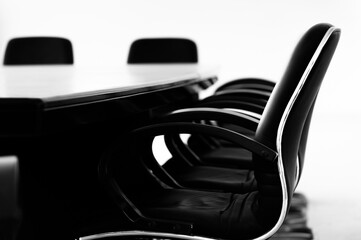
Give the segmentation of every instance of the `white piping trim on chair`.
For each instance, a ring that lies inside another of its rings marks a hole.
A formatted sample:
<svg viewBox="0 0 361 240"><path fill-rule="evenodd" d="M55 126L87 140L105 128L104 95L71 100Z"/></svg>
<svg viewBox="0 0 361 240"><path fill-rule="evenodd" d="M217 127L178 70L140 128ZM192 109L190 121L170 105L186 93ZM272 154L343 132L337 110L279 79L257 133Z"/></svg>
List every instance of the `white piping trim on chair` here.
<svg viewBox="0 0 361 240"><path fill-rule="evenodd" d="M111 232L96 234L78 238L78 240L93 240L103 238L115 237L124 236L146 236L160 238L174 238L178 239L195 240L214 240L213 238L209 238L196 236L192 236L180 234L167 233L163 232L157 232L145 231L135 230L133 231L123 231Z"/></svg>
<svg viewBox="0 0 361 240"><path fill-rule="evenodd" d="M294 190L295 189L296 189L298 185L300 178L300 158L298 154L297 158L296 167L296 177L295 175L296 182Z"/></svg>
<svg viewBox="0 0 361 240"><path fill-rule="evenodd" d="M286 121L293 106L312 68L320 54L323 48L327 42L333 32L339 28L334 27L330 27L324 36L316 50L302 76L300 81L297 86L290 100L287 105L286 110L285 110L281 119L277 134L277 151L279 155L278 163L278 167L280 178L282 190L283 197L283 201L281 213L277 222L273 228L268 232L256 239L265 239L269 238L276 233L281 226L286 216L287 209L288 203L288 195L286 182L283 163L282 154L282 137Z"/></svg>

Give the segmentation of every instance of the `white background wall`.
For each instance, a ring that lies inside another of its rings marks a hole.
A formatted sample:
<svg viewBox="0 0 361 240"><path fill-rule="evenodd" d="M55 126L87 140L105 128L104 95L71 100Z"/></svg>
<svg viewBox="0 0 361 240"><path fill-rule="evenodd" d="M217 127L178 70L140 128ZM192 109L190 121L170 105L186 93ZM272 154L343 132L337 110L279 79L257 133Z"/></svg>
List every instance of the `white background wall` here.
<svg viewBox="0 0 361 240"><path fill-rule="evenodd" d="M59 1L39 0L0 0L0 59L7 42L11 37L31 35L56 35L70 38L74 45L76 65L89 66L108 65L121 68L125 63L129 44L135 39L141 37L175 36L192 38L198 43L201 63L215 63L221 65L220 82L236 77L257 76L277 80L281 77L290 54L301 34L314 24L321 22L328 22L342 29L342 38L327 76L321 95L328 95L328 97L319 97L320 111L332 112L336 110L344 112L353 112L358 99L360 83L361 25L361 2L357 0L300 0L296 1L278 0L171 0L107 0L103 1L89 0L63 0Z"/></svg>

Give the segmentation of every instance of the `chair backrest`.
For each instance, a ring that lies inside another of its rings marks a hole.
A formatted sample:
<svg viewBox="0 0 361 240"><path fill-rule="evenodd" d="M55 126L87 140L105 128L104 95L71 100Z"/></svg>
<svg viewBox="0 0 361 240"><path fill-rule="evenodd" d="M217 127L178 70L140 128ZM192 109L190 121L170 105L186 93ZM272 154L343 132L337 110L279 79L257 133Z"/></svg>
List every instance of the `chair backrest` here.
<svg viewBox="0 0 361 240"><path fill-rule="evenodd" d="M20 38L15 38L10 40L7 45L5 52L4 61L4 65L23 65L46 64L73 64L73 50L71 42L68 39L56 37L24 37Z"/></svg>
<svg viewBox="0 0 361 240"><path fill-rule="evenodd" d="M277 84L266 106L256 131L255 139L263 143L272 148L276 149L279 154L277 164L269 163L265 163L263 159L256 156L254 158L255 165L258 170L256 177L260 193L260 205L268 211L269 215L274 217L279 210L281 214L278 219L279 225L287 212L283 210L289 206L295 186L297 183L297 158L299 146L301 140L304 127L308 127L310 119L308 119L309 113L312 109L316 99L322 81L337 45L340 35L340 30L328 24L318 24L306 32L299 42L294 51L283 78ZM274 201L282 202L281 210L274 207ZM279 201L280 197L284 201Z"/></svg>
<svg viewBox="0 0 361 240"><path fill-rule="evenodd" d="M131 44L128 57L128 64L138 64L161 63L198 63L198 56L197 47L195 42L189 39L179 38L143 38L135 41Z"/></svg>

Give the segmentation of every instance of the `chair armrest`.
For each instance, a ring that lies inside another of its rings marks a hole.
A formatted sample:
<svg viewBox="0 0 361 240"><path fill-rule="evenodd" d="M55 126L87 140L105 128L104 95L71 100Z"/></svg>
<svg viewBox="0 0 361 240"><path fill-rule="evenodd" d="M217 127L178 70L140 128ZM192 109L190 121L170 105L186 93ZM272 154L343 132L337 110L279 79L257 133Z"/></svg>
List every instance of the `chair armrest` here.
<svg viewBox="0 0 361 240"><path fill-rule="evenodd" d="M226 89L257 89L261 90L272 91L275 85L275 82L266 79L258 78L240 78L242 79L237 79L229 81L219 87L218 87L216 91L222 91Z"/></svg>
<svg viewBox="0 0 361 240"><path fill-rule="evenodd" d="M262 115L264 109L264 105L253 102L237 99L222 99L212 98L208 98L201 101L197 104L197 107L219 108L224 109L231 109L253 113L260 115Z"/></svg>
<svg viewBox="0 0 361 240"><path fill-rule="evenodd" d="M270 93L265 91L255 90L242 89L238 89L232 90L234 89L230 90L226 90L217 92L214 94L201 100L199 103L213 101L211 102L220 101L235 101L251 103L256 104L263 108L265 107L270 96Z"/></svg>
<svg viewBox="0 0 361 240"><path fill-rule="evenodd" d="M140 128L132 132L132 134L135 139L134 141L143 147L142 149L146 148L144 142L147 142L149 145L149 138L153 138L157 136L169 134L197 134L208 135L231 142L240 147L244 148L266 160L271 162L275 161L278 155L276 151L265 145L255 140L237 132L220 127L216 126L200 124L201 123L179 122L173 122L169 123L161 123L148 126ZM141 140L148 138L148 141ZM144 144L140 144L139 143L143 141ZM139 154L145 153L143 151Z"/></svg>
<svg viewBox="0 0 361 240"><path fill-rule="evenodd" d="M246 96L251 98L268 100L271 94L271 92L266 91L262 90L248 89L225 89L227 90L218 91L213 95L218 96L225 95L233 97L242 96Z"/></svg>
<svg viewBox="0 0 361 240"><path fill-rule="evenodd" d="M255 130L257 128L259 120L257 118L241 113L230 110L219 109L209 108L190 108L186 109L177 110L160 119L167 122L171 121L182 122L198 122L209 123L210 126L214 121L222 124L229 124L243 127L251 130ZM170 151L172 155L176 156L183 161L186 165L197 165L202 164L202 159L197 156L189 147L183 142L178 134L174 134L167 133L165 136L165 142L169 151ZM203 142L207 138L206 142L211 141L213 146L220 147L219 142L220 139L216 140L208 135L202 135Z"/></svg>
<svg viewBox="0 0 361 240"><path fill-rule="evenodd" d="M210 108L200 108L197 107L193 108L188 108L177 110L167 114L161 118L161 121L170 122L168 121L175 122L182 122L205 121L215 121L219 122L232 124L236 125L253 130L257 128L259 121L258 119L249 115L237 112L231 110Z"/></svg>

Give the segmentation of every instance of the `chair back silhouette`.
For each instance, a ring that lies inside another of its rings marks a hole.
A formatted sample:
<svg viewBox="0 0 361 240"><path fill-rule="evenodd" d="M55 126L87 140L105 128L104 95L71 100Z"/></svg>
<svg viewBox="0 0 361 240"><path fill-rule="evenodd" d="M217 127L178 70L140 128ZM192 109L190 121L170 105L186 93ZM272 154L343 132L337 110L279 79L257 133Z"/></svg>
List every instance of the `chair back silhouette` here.
<svg viewBox="0 0 361 240"><path fill-rule="evenodd" d="M131 44L130 48L127 62L130 64L144 64L155 63L153 64L162 63L160 64L169 63L198 63L198 58L197 47L195 42L189 39L179 38L143 38L135 41Z"/></svg>
<svg viewBox="0 0 361 240"><path fill-rule="evenodd" d="M305 141L302 135L304 127L308 128L310 121L309 114L312 110L321 84L338 42L340 35L339 30L327 24L318 24L310 29L301 39L294 52L284 75L280 82L277 84L266 106L261 119L256 130L255 139L277 150L279 155L278 160L278 170L270 171L264 175L258 175L257 183L266 186L260 190L265 198L260 200L267 206L275 194L275 191L280 190L278 183L272 186L272 178L275 180L279 178L279 171L283 168L284 175L280 180L284 189L282 189L284 198L290 202L293 190L297 183L297 160L298 150L301 141ZM259 157L254 156L255 164L262 166L263 162Z"/></svg>
<svg viewBox="0 0 361 240"><path fill-rule="evenodd" d="M308 30L303 36L297 45L292 55L283 77L277 84L268 101L256 130L254 140L235 132L219 127L183 121L150 125L133 131L130 139L124 140L119 143L107 153L99 168L102 177L108 185L110 192L124 213L131 221L131 230L142 230L145 235L161 236L165 238L198 236L227 239L268 239L280 228L287 214L297 182L297 157L303 130L309 123L308 116L313 107L323 79L339 40L340 30L328 24L318 24ZM174 186L158 181L164 177L156 177L157 171L147 169L146 162L150 155L154 136L167 134L188 133L209 134L238 144L253 152L254 170L257 183L257 190L244 194L235 194L181 189L174 184ZM120 231L118 236L124 236L130 232ZM237 116L239 122L241 117Z"/></svg>
<svg viewBox="0 0 361 240"><path fill-rule="evenodd" d="M73 64L73 50L71 42L68 39L56 37L23 37L11 39L8 43L5 52L4 61L4 65L24 65L47 64Z"/></svg>

